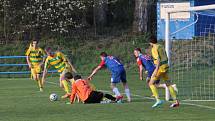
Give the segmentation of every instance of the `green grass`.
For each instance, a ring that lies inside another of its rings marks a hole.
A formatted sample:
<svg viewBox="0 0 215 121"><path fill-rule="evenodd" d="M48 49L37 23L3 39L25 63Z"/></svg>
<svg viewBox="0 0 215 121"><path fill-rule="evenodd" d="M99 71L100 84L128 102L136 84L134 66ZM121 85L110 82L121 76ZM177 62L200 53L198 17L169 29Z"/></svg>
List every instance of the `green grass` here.
<svg viewBox="0 0 215 121"><path fill-rule="evenodd" d="M181 104L180 108L169 108L169 101L160 107L153 109L151 107L155 101L144 98L149 97L151 94L149 90L146 86L144 81L139 81L136 74L128 74L128 79L133 99L132 103L112 104L86 104L76 103L72 105L65 105L66 100L62 100L54 102L50 102L48 96L49 98L50 93L56 93L60 96L63 95L63 91L57 86L58 78L48 78L47 82L53 82L57 84L46 83L44 92L39 92L35 84L32 80L25 78L0 78L0 121L169 121L173 120L180 121L214 121L214 117L215 109L210 109L210 107L215 108L215 102L183 102L181 103L197 104L201 106L209 106L209 108L205 107L192 106L185 104ZM109 86L109 78L108 74L105 75L100 73L95 76L93 82L99 90L103 90L110 91ZM121 92L122 90L121 85L119 85ZM134 94L138 95L140 96L134 96Z"/></svg>

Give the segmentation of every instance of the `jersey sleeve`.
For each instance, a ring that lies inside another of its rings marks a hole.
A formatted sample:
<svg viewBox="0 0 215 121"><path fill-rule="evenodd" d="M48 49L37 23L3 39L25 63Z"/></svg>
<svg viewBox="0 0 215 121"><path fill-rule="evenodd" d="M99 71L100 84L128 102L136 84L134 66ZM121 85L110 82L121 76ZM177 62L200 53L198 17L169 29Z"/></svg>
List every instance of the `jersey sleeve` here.
<svg viewBox="0 0 215 121"><path fill-rule="evenodd" d="M137 60L136 59L137 63L138 66L142 65L142 60L141 62L140 58L136 58L138 59Z"/></svg>
<svg viewBox="0 0 215 121"><path fill-rule="evenodd" d="M40 48L40 51L43 57L46 55L44 50Z"/></svg>
<svg viewBox="0 0 215 121"><path fill-rule="evenodd" d="M25 54L27 56L31 55L30 54L30 50L31 51L29 47Z"/></svg>
<svg viewBox="0 0 215 121"><path fill-rule="evenodd" d="M99 65L99 66L104 67L105 66L105 62L106 61L102 60Z"/></svg>
<svg viewBox="0 0 215 121"><path fill-rule="evenodd" d="M58 52L57 55L61 57L60 58L64 61L68 61L64 54L60 52Z"/></svg>

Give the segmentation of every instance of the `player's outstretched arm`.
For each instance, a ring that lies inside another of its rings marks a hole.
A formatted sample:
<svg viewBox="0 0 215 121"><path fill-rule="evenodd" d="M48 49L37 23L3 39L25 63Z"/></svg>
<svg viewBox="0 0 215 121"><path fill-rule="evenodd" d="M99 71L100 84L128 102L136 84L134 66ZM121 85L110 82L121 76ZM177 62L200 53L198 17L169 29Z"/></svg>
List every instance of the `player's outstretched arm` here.
<svg viewBox="0 0 215 121"><path fill-rule="evenodd" d="M31 69L31 65L29 56L26 56L27 63L30 69Z"/></svg>
<svg viewBox="0 0 215 121"><path fill-rule="evenodd" d="M92 72L90 76L89 75L88 80L91 80L94 75L98 72L98 70L102 68L102 66L97 66Z"/></svg>
<svg viewBox="0 0 215 121"><path fill-rule="evenodd" d="M143 70L143 66L141 65L139 65L139 79L142 80L143 80L143 75L142 77Z"/></svg>

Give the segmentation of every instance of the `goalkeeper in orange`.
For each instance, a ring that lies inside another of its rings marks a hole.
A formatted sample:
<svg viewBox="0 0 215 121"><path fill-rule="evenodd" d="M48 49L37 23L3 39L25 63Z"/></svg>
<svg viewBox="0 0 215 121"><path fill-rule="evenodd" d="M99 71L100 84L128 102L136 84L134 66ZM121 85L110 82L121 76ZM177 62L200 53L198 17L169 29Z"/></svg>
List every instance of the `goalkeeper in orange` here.
<svg viewBox="0 0 215 121"><path fill-rule="evenodd" d="M43 85L45 83L45 79L47 72L47 71L50 66L54 66L55 70L56 68L57 70L60 74L60 88L61 86L64 90L66 94L63 96L62 97L62 98L66 98L70 96L69 87L68 81L66 81L65 76L64 78L65 74L65 73L70 72L77 73L77 72L71 63L68 58L67 59L63 53L59 51L55 51L55 52L49 47L45 49L46 52L48 56L47 57L45 61L44 70L42 80Z"/></svg>
<svg viewBox="0 0 215 121"><path fill-rule="evenodd" d="M168 59L165 50L163 46L157 43L157 41L156 37L151 37L150 40L150 45L152 46L151 53L152 51L152 56L154 60L155 68L152 74L151 78L149 82L149 86L152 92L156 99L156 103L152 106L153 108L158 106L162 104L164 102L159 99L159 96L157 88L154 83L157 80L163 79L164 80L166 84L169 89L169 90L174 102L169 106L172 107L178 107L179 105L179 101L177 99L176 93L173 87L169 77L167 73L168 71L169 66L168 65Z"/></svg>
<svg viewBox="0 0 215 121"><path fill-rule="evenodd" d="M82 78L80 75L78 75L74 76L74 78L75 82L72 85L71 95L70 98L70 102L66 104L73 104L76 96L78 96L82 102L86 104L91 103L100 103L104 97L105 98L106 98L112 101L112 102L116 102L120 100L121 99L120 97L116 98L109 94L106 94L102 92L94 90L91 86L87 80L83 79ZM66 79L68 80L73 78L73 75L70 73L66 73L65 76Z"/></svg>
<svg viewBox="0 0 215 121"><path fill-rule="evenodd" d="M38 46L38 41L34 39L30 45L27 51L26 52L26 57L27 63L29 67L29 68L31 71L31 75L32 75L34 80L37 81L40 91L43 91L43 87L41 78L40 77L42 70L42 66L45 60L45 54L44 50L39 47Z"/></svg>

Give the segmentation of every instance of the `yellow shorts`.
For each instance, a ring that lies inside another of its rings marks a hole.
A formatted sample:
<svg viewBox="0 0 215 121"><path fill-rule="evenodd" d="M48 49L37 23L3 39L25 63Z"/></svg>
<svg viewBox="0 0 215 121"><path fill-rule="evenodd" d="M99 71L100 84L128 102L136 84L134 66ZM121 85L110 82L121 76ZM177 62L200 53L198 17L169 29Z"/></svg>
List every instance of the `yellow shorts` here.
<svg viewBox="0 0 215 121"><path fill-rule="evenodd" d="M158 80L163 79L161 80L168 81L169 79L169 77L167 73L168 72L168 68L169 68L168 64L164 64L160 66L157 73L155 77L151 78L154 80Z"/></svg>
<svg viewBox="0 0 215 121"><path fill-rule="evenodd" d="M36 78L37 74L41 74L42 73L42 69L41 66L37 65L39 66L33 66L31 69L31 73L34 78L35 76Z"/></svg>

